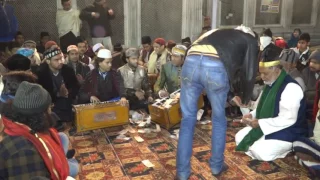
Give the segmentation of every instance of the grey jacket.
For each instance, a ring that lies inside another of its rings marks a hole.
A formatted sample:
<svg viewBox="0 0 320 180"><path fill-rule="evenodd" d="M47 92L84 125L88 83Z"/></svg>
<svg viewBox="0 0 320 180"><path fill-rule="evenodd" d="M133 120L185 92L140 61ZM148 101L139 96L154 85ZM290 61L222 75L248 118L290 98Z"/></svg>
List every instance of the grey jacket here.
<svg viewBox="0 0 320 180"><path fill-rule="evenodd" d="M128 96L130 100L130 96L135 96L135 92L138 90L142 90L144 91L146 96L149 97L151 94L150 85L149 87L148 77L144 68L139 66L137 67L135 71L134 71L130 68L128 64L126 64L118 69L119 73L120 72L124 82L124 86L126 90L127 98Z"/></svg>

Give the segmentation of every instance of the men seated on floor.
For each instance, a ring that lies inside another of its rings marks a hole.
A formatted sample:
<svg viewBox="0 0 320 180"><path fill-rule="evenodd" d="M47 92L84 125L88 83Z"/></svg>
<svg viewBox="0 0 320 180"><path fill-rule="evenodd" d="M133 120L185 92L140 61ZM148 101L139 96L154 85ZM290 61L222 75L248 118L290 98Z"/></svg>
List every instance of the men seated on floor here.
<svg viewBox="0 0 320 180"><path fill-rule="evenodd" d="M33 83L36 83L36 78L31 72L19 71L12 71L8 73L7 73L2 76L1 83L2 87L1 88L0 95L1 93L0 100L0 117L4 116L11 117L11 105L12 101L21 82L26 81ZM3 128L2 119L0 118L0 136L2 136Z"/></svg>
<svg viewBox="0 0 320 180"><path fill-rule="evenodd" d="M151 36L144 36L141 38L141 42L143 49L141 49L139 59L139 65L144 66L146 69L148 65L148 63L150 56L154 50L152 45L152 41L150 37Z"/></svg>
<svg viewBox="0 0 320 180"><path fill-rule="evenodd" d="M308 136L308 128L307 121L305 118L305 108L306 110L304 95L302 89L296 81L283 70L281 68L278 52L271 49L262 54L260 63L259 64L259 70L261 77L265 84L263 91L256 109L249 114L243 116L242 123L249 125L236 134L235 139L237 146L236 150L245 152L248 155L254 159L265 161L271 161L280 158L284 158L292 149L292 143L300 137Z"/></svg>
<svg viewBox="0 0 320 180"><path fill-rule="evenodd" d="M155 92L160 98L167 97L172 93L180 89L181 72L184 59L187 48L183 45L176 45L172 50L172 55L171 57L172 61L165 63L167 64L162 65L162 70L154 86L154 90Z"/></svg>
<svg viewBox="0 0 320 180"><path fill-rule="evenodd" d="M36 74L38 78L38 83L45 89L50 93L54 106L52 110L58 115L61 121L57 123L57 129L62 130L63 122L73 122L74 116L72 110L72 105L76 99L80 88L80 86L75 74L74 70L68 66L62 63L62 56L60 48L52 47L44 52L45 59L44 63L41 64Z"/></svg>
<svg viewBox="0 0 320 180"><path fill-rule="evenodd" d="M304 82L303 77L301 73L296 67L299 60L299 54L297 54L294 50L290 49L284 49L280 55L280 62L284 70L295 80L296 80L301 87L304 92L306 90L306 86Z"/></svg>
<svg viewBox="0 0 320 180"><path fill-rule="evenodd" d="M271 30L268 27L267 29L263 29L263 30L260 37L260 50L263 51L267 50L268 49L272 49L278 53L280 54L282 50L281 48L273 44L272 39L273 35Z"/></svg>
<svg viewBox="0 0 320 180"><path fill-rule="evenodd" d="M88 56L84 53L86 53L88 49L87 50L87 45L86 41L79 37L77 39L78 43L77 41L77 46L79 51L79 55L80 61L86 64L87 65L91 68L95 68L93 66L90 67L90 66L92 62L92 59Z"/></svg>
<svg viewBox="0 0 320 180"><path fill-rule="evenodd" d="M2 94L1 92L0 101L0 114L4 117L11 119L12 115L12 102L15 97L18 88L21 83L25 81L25 82L36 83L36 77L31 72L17 71L13 71L4 75L3 78L4 88ZM79 166L77 161L73 158L75 151L73 150L68 150L69 146L69 139L66 134L62 133L64 132L59 132L59 135L65 154L68 159L69 168L70 176L75 177L78 173ZM57 119L55 114L51 113L50 115L52 119L51 120L55 122ZM1 133L0 136L2 136Z"/></svg>
<svg viewBox="0 0 320 180"><path fill-rule="evenodd" d="M302 70L309 66L307 65L310 63L309 58L309 57L311 53L309 49L310 41L311 39L309 33L303 33L299 36L299 40L297 46L298 47L292 48L295 52L299 54L299 60L297 65L297 69L300 71L304 71Z"/></svg>
<svg viewBox="0 0 320 180"><path fill-rule="evenodd" d="M24 48L19 48L16 53L17 54L23 55L23 56L27 57L30 61L31 63L30 68L33 73L35 73L36 72L38 67L40 66L36 64L36 60L34 55L34 51L32 49Z"/></svg>
<svg viewBox="0 0 320 180"><path fill-rule="evenodd" d="M49 93L39 85L26 82L22 82L19 86L14 98L12 105L12 115L10 119L6 117L2 117L5 128L4 133L5 133L4 138L0 143L0 179L30 179L35 176L43 176L54 180L65 179L69 176L69 166L63 150L59 136L56 130L51 127L53 123L50 114L51 98Z"/></svg>
<svg viewBox="0 0 320 180"><path fill-rule="evenodd" d="M41 59L42 55L38 53L37 49L36 48L36 42L35 42L31 40L28 40L24 42L22 46L22 48L26 48L31 49L34 51L34 58L36 62L37 65L40 65L41 61Z"/></svg>
<svg viewBox="0 0 320 180"><path fill-rule="evenodd" d="M166 41L162 38L158 38L154 40L153 45L154 50L151 54L148 63L148 73L151 74L159 74L161 69L162 65L169 61L170 61L170 55L167 50L166 47Z"/></svg>
<svg viewBox="0 0 320 180"><path fill-rule="evenodd" d="M80 91L79 99L79 103L95 103L120 99L121 106L127 104L126 94L121 75L112 69L112 57L111 52L107 49L100 49L95 60L95 69L91 70L87 75L84 83Z"/></svg>
<svg viewBox="0 0 320 180"><path fill-rule="evenodd" d="M79 51L78 47L74 45L71 45L67 47L68 63L67 65L73 69L78 80L79 84L83 84L84 83L84 79L89 72L90 70L89 66L79 60L80 56L79 55Z"/></svg>
<svg viewBox="0 0 320 180"><path fill-rule="evenodd" d="M302 75L305 83L306 85L306 90L305 94L307 101L307 118L311 118L314 120L315 118L315 113L313 117L313 119L310 114L313 110L314 102L314 100L316 96L316 86L317 82L320 78L320 50L315 50L310 56L308 60L309 63L307 67L302 71Z"/></svg>
<svg viewBox="0 0 320 180"><path fill-rule="evenodd" d="M126 97L128 98L130 105L130 109L132 110L143 109L147 111L145 112L149 112L148 109L148 102L153 102L152 92L149 87L148 78L147 74L145 70L142 66L138 66L139 50L134 48L129 48L126 52L127 64L118 69L119 73L120 72L124 82L124 86L126 91Z"/></svg>
<svg viewBox="0 0 320 180"><path fill-rule="evenodd" d="M3 66L6 68L7 72L14 71L26 71L30 70L31 64L31 60L26 57L22 55L18 54L16 54L8 58L4 63L3 61Z"/></svg>

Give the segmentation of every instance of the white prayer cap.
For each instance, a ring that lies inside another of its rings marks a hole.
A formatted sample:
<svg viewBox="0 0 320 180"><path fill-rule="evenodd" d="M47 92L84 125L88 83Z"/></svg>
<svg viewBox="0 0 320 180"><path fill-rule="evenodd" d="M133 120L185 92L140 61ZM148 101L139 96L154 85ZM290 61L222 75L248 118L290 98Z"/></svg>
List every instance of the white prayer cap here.
<svg viewBox="0 0 320 180"><path fill-rule="evenodd" d="M245 33L247 33L253 36L254 38L255 36L255 35L251 28L247 27L242 24L242 25L235 28L237 30L239 30Z"/></svg>
<svg viewBox="0 0 320 180"><path fill-rule="evenodd" d="M107 59L112 58L111 51L110 51L107 49L103 49L99 50L99 51L97 55L98 59L99 58Z"/></svg>
<svg viewBox="0 0 320 180"><path fill-rule="evenodd" d="M95 44L92 48L93 52L95 52L102 47L105 47L100 43Z"/></svg>

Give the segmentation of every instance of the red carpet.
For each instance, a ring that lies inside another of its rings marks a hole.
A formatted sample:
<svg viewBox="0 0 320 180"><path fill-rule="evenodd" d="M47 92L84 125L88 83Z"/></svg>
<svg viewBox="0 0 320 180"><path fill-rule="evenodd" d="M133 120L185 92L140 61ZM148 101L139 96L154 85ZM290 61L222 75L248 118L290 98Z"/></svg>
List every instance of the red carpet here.
<svg viewBox="0 0 320 180"><path fill-rule="evenodd" d="M130 180L170 180L174 179L175 172L177 140L170 138L169 132L163 129L158 133L140 134L136 133L132 134L128 133L126 134L132 138L129 140L122 140L116 139L117 133L125 128L121 126L82 133L70 137L73 148L77 151L76 157L81 165L80 173L77 179L86 180ZM263 162L252 160L244 154L235 151L234 135L241 128L239 124L229 122L227 137L227 141L225 155L225 163L229 166L229 170L217 178L212 177L208 162L210 157L211 131L211 124L205 125L197 125L194 141L193 156L191 160L192 172L191 180L210 180L214 179L229 180L262 180L266 179L279 180L308 180L307 171L297 163L292 154L284 159L280 159L272 162ZM150 160L155 166L151 168L146 167L141 161ZM139 144L133 137L139 134L145 141Z"/></svg>

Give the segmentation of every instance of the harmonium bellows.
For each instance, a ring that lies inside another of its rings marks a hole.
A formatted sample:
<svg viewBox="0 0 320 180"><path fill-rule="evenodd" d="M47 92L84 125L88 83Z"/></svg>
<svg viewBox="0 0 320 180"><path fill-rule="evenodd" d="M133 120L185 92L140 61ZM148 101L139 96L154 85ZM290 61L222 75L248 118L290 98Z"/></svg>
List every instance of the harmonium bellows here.
<svg viewBox="0 0 320 180"><path fill-rule="evenodd" d="M77 132L81 132L98 129L116 126L127 124L129 123L129 107L127 106L121 106L118 101L109 101L107 102L95 103L76 105L73 106L75 112L75 116L76 128Z"/></svg>
<svg viewBox="0 0 320 180"><path fill-rule="evenodd" d="M164 98L157 101L153 104L148 106L151 118L152 121L158 124L162 127L168 130L180 123L182 118L182 114L179 100L176 104L169 105L169 107L165 107L164 104L166 104L170 98ZM204 102L203 95L201 95L198 100L198 109L202 108L204 106ZM180 91L176 91L169 96L173 97L176 96Z"/></svg>

